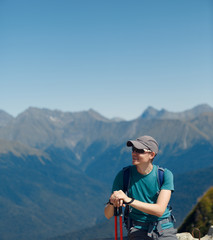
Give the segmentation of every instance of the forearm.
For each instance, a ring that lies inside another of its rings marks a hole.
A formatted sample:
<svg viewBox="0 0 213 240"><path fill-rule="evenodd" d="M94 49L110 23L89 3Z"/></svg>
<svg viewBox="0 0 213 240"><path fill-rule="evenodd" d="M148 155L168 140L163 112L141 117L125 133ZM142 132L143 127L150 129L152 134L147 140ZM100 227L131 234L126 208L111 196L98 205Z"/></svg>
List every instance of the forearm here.
<svg viewBox="0 0 213 240"><path fill-rule="evenodd" d="M109 204L107 204L104 210L105 217L108 219L111 219L109 218L113 217L114 213L114 206Z"/></svg>
<svg viewBox="0 0 213 240"><path fill-rule="evenodd" d="M142 212L152 215L159 217L161 217L163 214L165 210L165 208L159 204L158 203L154 204L146 203L136 200L135 200L129 205L132 207Z"/></svg>

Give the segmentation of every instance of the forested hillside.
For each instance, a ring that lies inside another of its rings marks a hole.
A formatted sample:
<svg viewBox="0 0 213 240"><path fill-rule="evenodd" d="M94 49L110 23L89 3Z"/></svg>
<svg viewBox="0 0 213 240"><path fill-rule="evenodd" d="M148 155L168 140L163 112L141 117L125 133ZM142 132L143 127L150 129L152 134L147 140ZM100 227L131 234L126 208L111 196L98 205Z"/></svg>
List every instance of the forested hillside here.
<svg viewBox="0 0 213 240"><path fill-rule="evenodd" d="M180 232L192 232L193 228L198 228L203 236L207 234L210 227L213 223L213 187L209 188L207 192L201 197L196 205L184 220L178 230Z"/></svg>

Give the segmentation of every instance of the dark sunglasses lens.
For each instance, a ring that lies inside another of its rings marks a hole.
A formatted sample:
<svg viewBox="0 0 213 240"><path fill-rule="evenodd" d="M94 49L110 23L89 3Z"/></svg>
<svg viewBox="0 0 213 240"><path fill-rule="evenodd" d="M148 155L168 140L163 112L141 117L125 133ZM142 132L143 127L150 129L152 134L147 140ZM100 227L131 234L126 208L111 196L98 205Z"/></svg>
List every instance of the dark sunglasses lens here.
<svg viewBox="0 0 213 240"><path fill-rule="evenodd" d="M138 149L134 147L132 147L132 152L141 153L141 154L145 152L144 151L143 149Z"/></svg>
<svg viewBox="0 0 213 240"><path fill-rule="evenodd" d="M132 147L132 152L137 152L137 149L134 147Z"/></svg>
<svg viewBox="0 0 213 240"><path fill-rule="evenodd" d="M138 150L138 153L144 154L142 153L146 152L142 149L139 149L141 150Z"/></svg>

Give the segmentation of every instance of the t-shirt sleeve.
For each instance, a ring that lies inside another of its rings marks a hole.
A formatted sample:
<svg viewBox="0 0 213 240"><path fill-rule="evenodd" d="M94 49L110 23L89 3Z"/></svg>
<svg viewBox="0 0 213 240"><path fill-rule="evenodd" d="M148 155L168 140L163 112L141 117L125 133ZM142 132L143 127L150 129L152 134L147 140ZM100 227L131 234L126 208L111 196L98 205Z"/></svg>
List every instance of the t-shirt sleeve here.
<svg viewBox="0 0 213 240"><path fill-rule="evenodd" d="M164 174L164 181L162 186L161 189L174 191L174 179L173 175L171 171L167 169L165 169Z"/></svg>
<svg viewBox="0 0 213 240"><path fill-rule="evenodd" d="M120 190L124 189L123 188L123 171L121 170L116 176L114 180L112 188L112 192Z"/></svg>

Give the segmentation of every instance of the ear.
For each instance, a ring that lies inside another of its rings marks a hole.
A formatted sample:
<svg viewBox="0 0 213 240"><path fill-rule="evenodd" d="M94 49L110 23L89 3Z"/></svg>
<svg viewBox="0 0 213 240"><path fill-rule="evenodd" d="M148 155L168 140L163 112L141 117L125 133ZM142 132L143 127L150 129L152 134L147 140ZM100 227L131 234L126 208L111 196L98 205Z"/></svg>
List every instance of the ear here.
<svg viewBox="0 0 213 240"><path fill-rule="evenodd" d="M151 159L154 159L155 155L155 152L152 152L150 153Z"/></svg>

